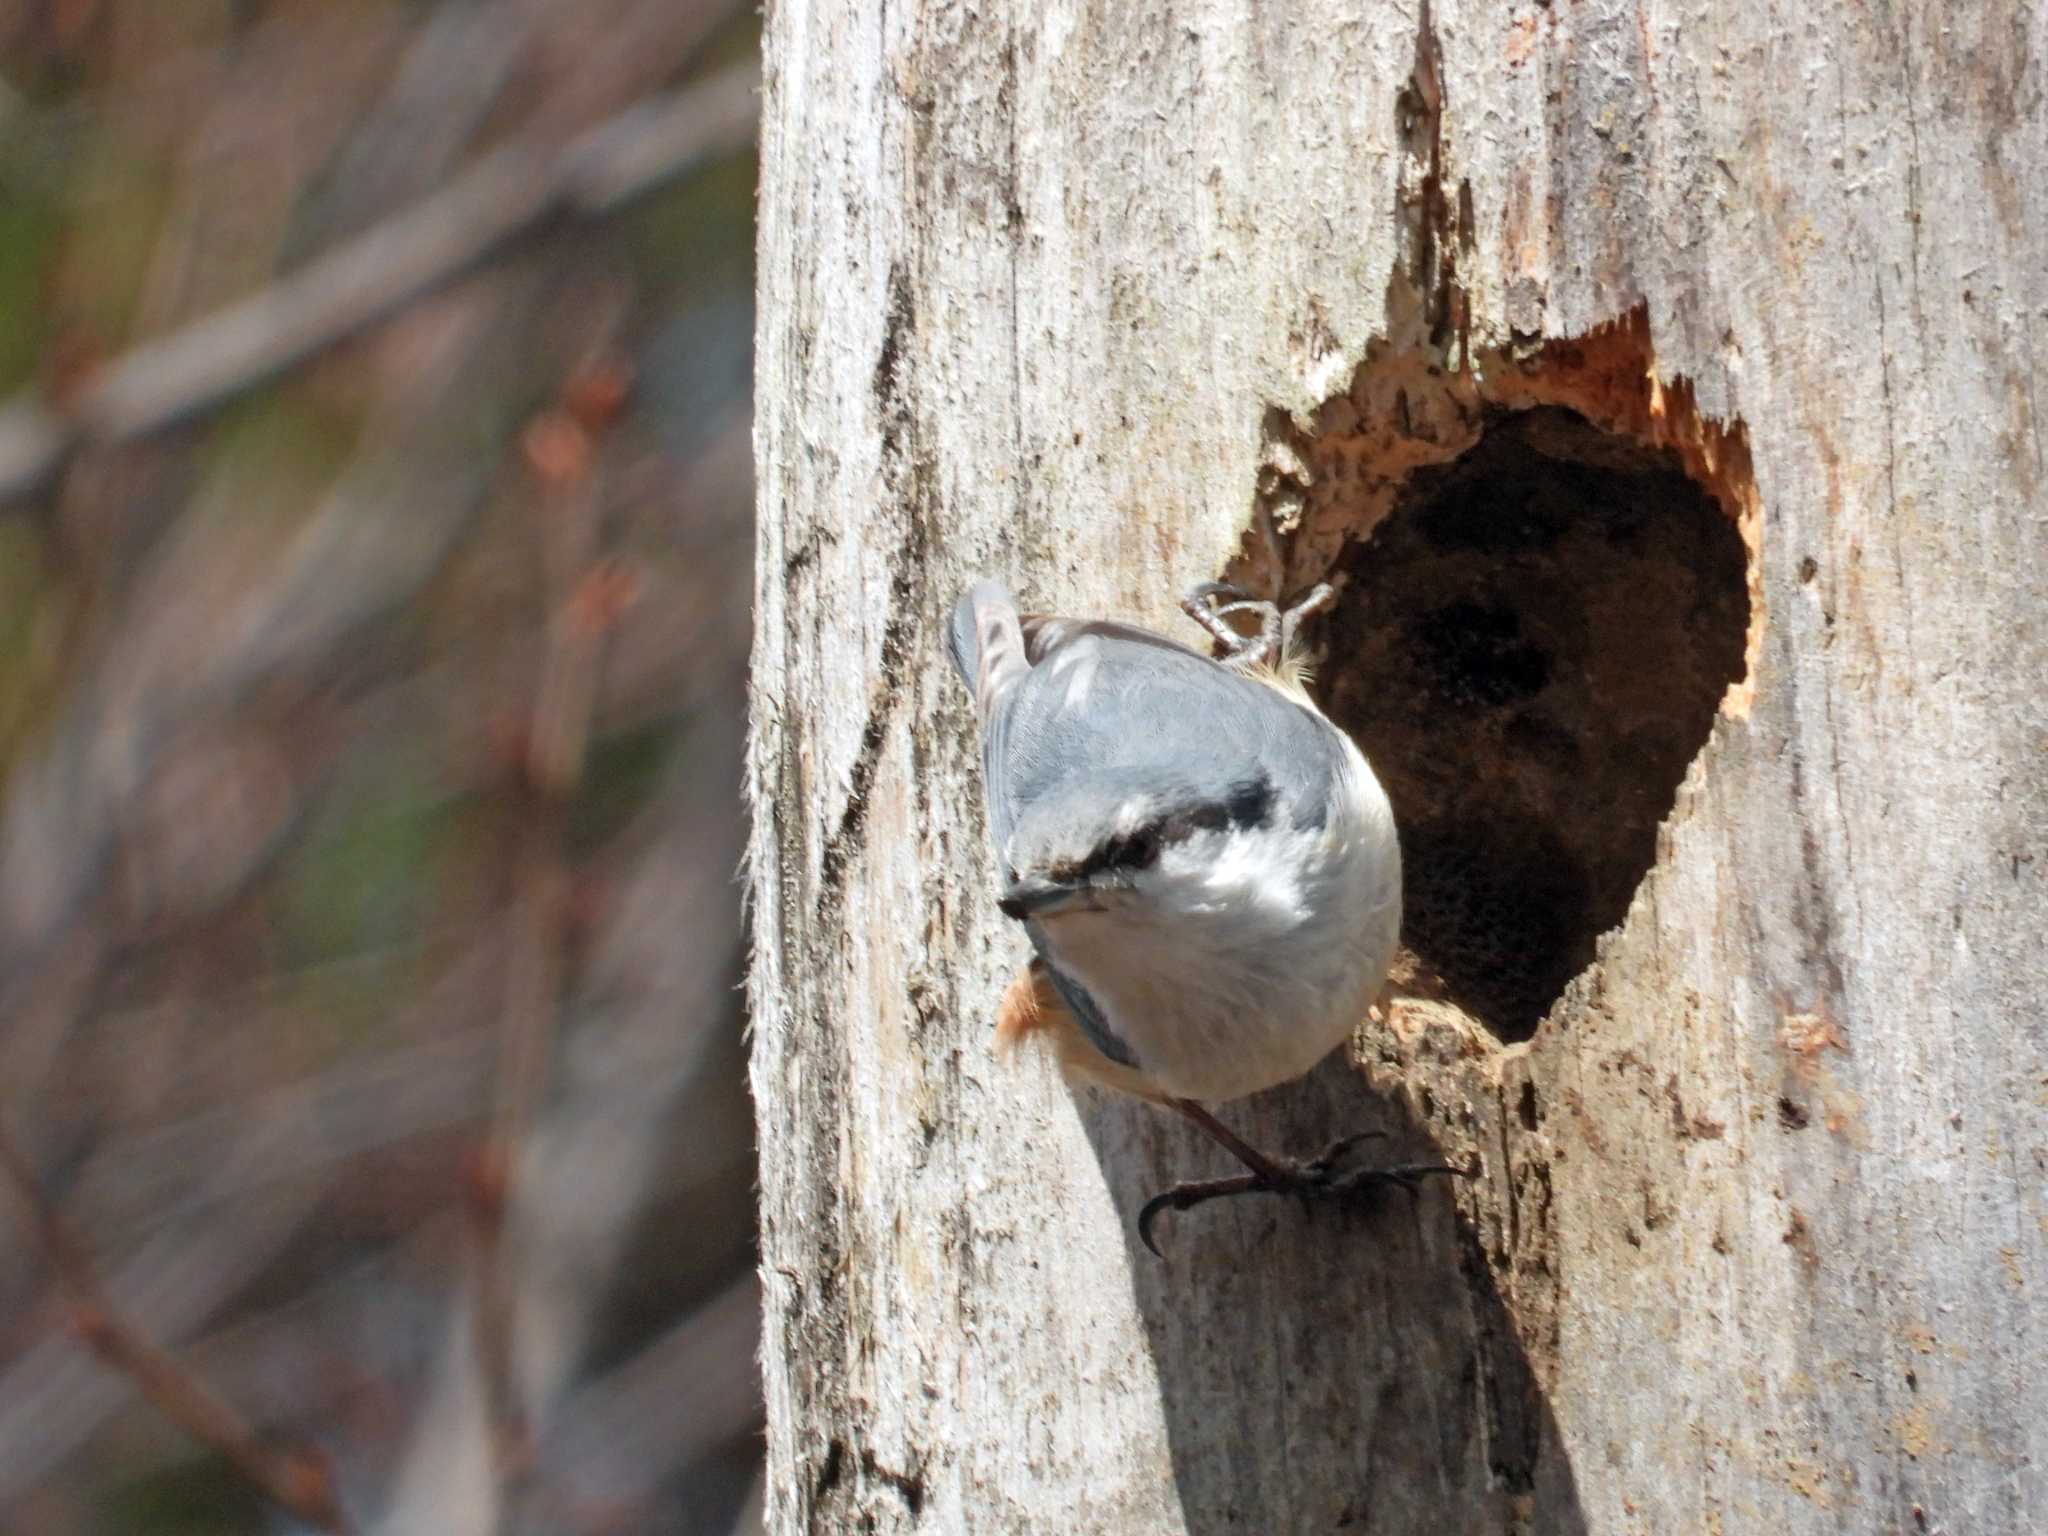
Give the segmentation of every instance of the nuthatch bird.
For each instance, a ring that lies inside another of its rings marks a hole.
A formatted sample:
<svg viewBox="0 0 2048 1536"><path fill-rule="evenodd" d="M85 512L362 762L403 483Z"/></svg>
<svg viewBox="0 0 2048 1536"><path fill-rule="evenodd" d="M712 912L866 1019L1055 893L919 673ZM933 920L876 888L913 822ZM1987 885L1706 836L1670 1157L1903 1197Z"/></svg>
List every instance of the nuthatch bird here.
<svg viewBox="0 0 2048 1536"><path fill-rule="evenodd" d="M1008 988L997 1015L999 1046L1038 1034L1050 1041L1068 1078L1099 1083L1182 1113L1230 1150L1248 1174L1173 1186L1143 1206L1137 1231L1150 1249L1155 1216L1225 1195L1262 1191L1333 1195L1460 1170L1436 1164L1340 1172L1351 1136L1310 1161L1275 1160L1246 1144L1198 1103L1244 1096L1303 1075L1353 1031L1377 996L1393 958L1401 917L1401 857L1390 804L1357 746L1312 703L1295 639L1300 622L1333 601L1326 583L1286 610L1218 582L1194 588L1181 607L1226 648L1220 661L1131 624L1023 614L1000 584L980 582L954 607L948 643L980 716L987 815L1003 882L1000 910L1022 923L1036 955ZM1244 637L1228 621L1238 611L1260 616L1259 635Z"/></svg>

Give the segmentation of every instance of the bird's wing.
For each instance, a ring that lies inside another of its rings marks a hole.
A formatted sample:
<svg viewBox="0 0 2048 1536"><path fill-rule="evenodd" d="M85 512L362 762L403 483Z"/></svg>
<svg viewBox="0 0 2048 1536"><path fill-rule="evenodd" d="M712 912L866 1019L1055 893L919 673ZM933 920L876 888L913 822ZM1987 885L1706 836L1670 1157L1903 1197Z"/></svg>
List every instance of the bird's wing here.
<svg viewBox="0 0 2048 1536"><path fill-rule="evenodd" d="M992 837L1000 853L1028 807L1071 796L1078 812L1125 783L1134 789L1172 783L1219 792L1264 777L1289 808L1320 803L1343 760L1328 722L1269 683L1227 669L1180 644L1131 624L1019 614L1008 593L992 582L970 590L955 609L950 637L956 665L976 696L983 729L985 791Z"/></svg>

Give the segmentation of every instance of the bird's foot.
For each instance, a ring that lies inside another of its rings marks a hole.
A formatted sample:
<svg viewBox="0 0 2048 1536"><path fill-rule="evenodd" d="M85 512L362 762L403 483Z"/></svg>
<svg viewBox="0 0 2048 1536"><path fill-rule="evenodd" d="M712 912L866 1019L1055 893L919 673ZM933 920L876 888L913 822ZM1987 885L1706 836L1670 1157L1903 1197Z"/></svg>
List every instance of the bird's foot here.
<svg viewBox="0 0 2048 1536"><path fill-rule="evenodd" d="M1217 1179L1179 1182L1149 1199L1139 1212L1136 1225L1141 1241L1156 1255L1161 1255L1152 1235L1152 1226L1162 1211L1183 1212L1216 1199L1248 1194L1292 1195L1307 1200L1358 1200L1391 1186L1412 1192L1429 1176L1474 1177L1475 1170L1447 1164L1409 1164L1386 1167L1347 1167L1347 1156L1353 1148L1384 1133L1368 1132L1340 1138L1316 1157L1305 1161L1264 1159L1265 1169Z"/></svg>
<svg viewBox="0 0 2048 1536"><path fill-rule="evenodd" d="M1191 589L1181 599L1182 610L1225 648L1221 663L1238 671L1260 666L1276 666L1293 647L1300 623L1332 605L1336 591L1328 582L1318 583L1287 607L1270 600L1256 599L1231 583L1210 580ZM1245 636L1229 622L1229 615L1242 612L1257 615L1260 626L1257 635Z"/></svg>

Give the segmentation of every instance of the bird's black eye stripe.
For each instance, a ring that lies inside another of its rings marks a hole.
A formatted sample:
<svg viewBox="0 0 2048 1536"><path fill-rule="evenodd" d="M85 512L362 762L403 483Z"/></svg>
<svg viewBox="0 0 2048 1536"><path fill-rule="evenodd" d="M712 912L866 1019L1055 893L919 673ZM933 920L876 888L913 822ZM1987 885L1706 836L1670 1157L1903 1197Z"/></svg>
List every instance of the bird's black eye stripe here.
<svg viewBox="0 0 2048 1536"><path fill-rule="evenodd" d="M1145 826L1123 838L1112 840L1107 849L1113 867L1126 868L1145 868L1156 862L1160 852L1160 832L1158 826Z"/></svg>
<svg viewBox="0 0 2048 1536"><path fill-rule="evenodd" d="M1273 818L1276 792L1271 780L1263 776L1233 786L1223 798L1182 808L1101 843L1084 859L1055 873L1060 879L1080 882L1106 871L1132 871L1152 867L1166 844L1181 841L1199 831L1246 830L1268 826Z"/></svg>
<svg viewBox="0 0 2048 1536"><path fill-rule="evenodd" d="M1230 824L1240 830L1264 827L1271 824L1276 796L1275 786L1269 777L1262 775L1233 787L1224 803Z"/></svg>
<svg viewBox="0 0 2048 1536"><path fill-rule="evenodd" d="M1271 778L1261 777L1234 785L1222 799L1189 807L1168 818L1165 824L1166 836L1174 841L1195 831L1248 830L1264 827L1271 823L1276 794Z"/></svg>
<svg viewBox="0 0 2048 1536"><path fill-rule="evenodd" d="M1081 882L1105 870L1133 870L1149 867L1158 859L1161 845L1161 824L1152 822L1127 834L1107 839L1068 872L1062 872L1061 878Z"/></svg>

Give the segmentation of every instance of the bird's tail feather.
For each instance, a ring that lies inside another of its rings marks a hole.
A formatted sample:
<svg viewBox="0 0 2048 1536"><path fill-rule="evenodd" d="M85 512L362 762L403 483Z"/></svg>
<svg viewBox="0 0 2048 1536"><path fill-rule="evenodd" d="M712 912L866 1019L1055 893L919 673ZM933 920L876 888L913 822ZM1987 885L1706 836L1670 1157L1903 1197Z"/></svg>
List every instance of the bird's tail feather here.
<svg viewBox="0 0 2048 1536"><path fill-rule="evenodd" d="M949 648L956 668L975 697L978 712L986 718L994 701L1030 668L1016 604L1007 590L993 580L976 583L954 606L948 636Z"/></svg>

